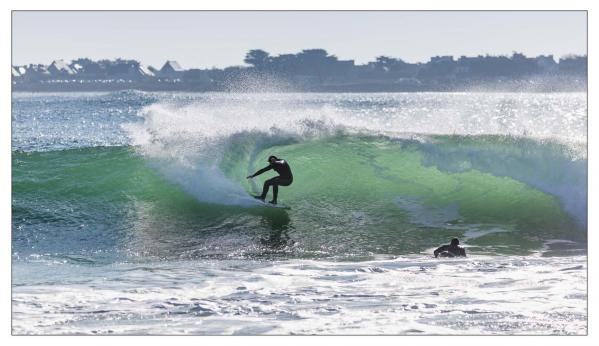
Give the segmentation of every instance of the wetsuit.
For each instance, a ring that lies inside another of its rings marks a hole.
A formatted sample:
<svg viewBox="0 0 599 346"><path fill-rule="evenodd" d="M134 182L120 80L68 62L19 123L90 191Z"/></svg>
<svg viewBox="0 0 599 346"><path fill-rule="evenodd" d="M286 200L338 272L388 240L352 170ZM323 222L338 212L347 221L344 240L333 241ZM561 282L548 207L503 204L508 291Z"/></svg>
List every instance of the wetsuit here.
<svg viewBox="0 0 599 346"><path fill-rule="evenodd" d="M259 170L254 174L250 177L254 177L263 173L269 170L273 169L280 175L265 181L262 193L258 198L265 199L268 192L270 186L273 186L273 198L272 203L277 203L278 186L286 186L290 185L293 181L293 177L289 164L284 160L280 159L271 164L264 168Z"/></svg>
<svg viewBox="0 0 599 346"><path fill-rule="evenodd" d="M435 250L434 252L434 256L437 257L440 255L442 257L466 257L466 254L465 249L459 246L445 245L443 245Z"/></svg>

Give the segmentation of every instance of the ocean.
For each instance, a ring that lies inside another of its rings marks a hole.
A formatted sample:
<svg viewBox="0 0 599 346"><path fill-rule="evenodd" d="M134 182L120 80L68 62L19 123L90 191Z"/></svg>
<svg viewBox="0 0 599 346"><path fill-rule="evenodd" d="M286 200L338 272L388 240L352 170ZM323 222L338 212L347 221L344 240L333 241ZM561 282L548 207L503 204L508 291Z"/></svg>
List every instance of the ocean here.
<svg viewBox="0 0 599 346"><path fill-rule="evenodd" d="M96 334L175 335L268 334L502 334L587 334L587 95L583 93L170 93L128 91L107 93L12 93L12 334ZM249 195L261 192L263 181L275 174L271 171L248 181L245 177L266 166L270 154L288 160L294 175L293 185L279 188L279 199L288 209L262 207ZM434 259L431 251L458 236L469 257Z"/></svg>

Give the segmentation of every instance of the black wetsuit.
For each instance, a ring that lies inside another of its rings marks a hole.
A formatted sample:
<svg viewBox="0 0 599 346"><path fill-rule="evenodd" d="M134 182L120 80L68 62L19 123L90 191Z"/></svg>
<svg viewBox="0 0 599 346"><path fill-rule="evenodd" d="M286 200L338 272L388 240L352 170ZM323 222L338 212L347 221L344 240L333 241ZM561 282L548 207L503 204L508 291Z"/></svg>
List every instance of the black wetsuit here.
<svg viewBox="0 0 599 346"><path fill-rule="evenodd" d="M465 249L459 246L445 245L443 245L435 250L434 252L434 256L436 257L440 255L442 257L466 257L466 253Z"/></svg>
<svg viewBox="0 0 599 346"><path fill-rule="evenodd" d="M284 160L280 159L271 164L264 168L259 170L254 174L250 177L254 177L263 173L269 170L273 169L280 175L265 181L262 193L258 198L265 199L268 192L270 186L273 186L273 198L272 202L277 204L278 186L286 186L290 185L293 181L293 177L289 164Z"/></svg>

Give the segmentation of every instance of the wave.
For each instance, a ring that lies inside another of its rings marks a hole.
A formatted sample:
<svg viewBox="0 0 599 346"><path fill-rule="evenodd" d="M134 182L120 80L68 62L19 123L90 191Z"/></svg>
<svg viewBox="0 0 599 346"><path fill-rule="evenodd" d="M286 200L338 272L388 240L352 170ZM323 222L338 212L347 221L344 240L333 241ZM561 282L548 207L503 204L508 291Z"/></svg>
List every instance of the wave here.
<svg viewBox="0 0 599 346"><path fill-rule="evenodd" d="M126 236L127 252L168 256L240 256L270 253L308 257L342 254L361 256L374 253L412 253L446 241L451 235L469 239L469 245L495 251L529 251L555 239L586 243L587 213L587 172L586 145L539 133L515 134L509 129L502 133L494 123L476 130L464 125L461 133L454 133L467 119L444 110L441 115L410 121L404 117L385 116L386 112L372 114L361 105L342 105L347 101L307 102L301 96L261 95L258 101L247 95L203 95L203 103L190 96L144 106L136 118L121 125L130 145L37 152L13 151L13 225L26 228L42 224L67 245L83 221L96 225L88 237L100 240L108 227L115 245ZM272 153L290 162L295 178L293 185L280 189L280 200L292 209L288 211L258 208L249 194L258 192L269 173L249 181L245 177L266 165L266 158ZM17 235L17 242L28 244L39 235L24 232ZM49 218L48 211L55 209L61 218ZM385 101L375 107L385 109Z"/></svg>
<svg viewBox="0 0 599 346"><path fill-rule="evenodd" d="M266 149L274 153L281 146L320 141L320 145L343 145L343 138L368 140L379 137L402 148L419 153L422 165L435 168L447 173L474 171L490 174L495 177L506 177L558 198L564 209L586 228L586 148L580 145L566 144L552 139L539 139L510 135L439 135L435 133L438 129L429 129L429 133L414 133L390 130L387 119L358 117L354 114L346 114L325 104L295 109L286 102L276 102L268 108L259 108L260 102L249 106L244 102L236 105L214 107L213 103L188 105L183 107L155 104L145 108L141 114L144 121L125 125L137 151L170 181L176 182L187 192L204 202L247 205L247 187L242 178L259 168L261 163L255 161ZM353 158L324 158L323 165L335 165ZM302 153L308 160L312 153Z"/></svg>

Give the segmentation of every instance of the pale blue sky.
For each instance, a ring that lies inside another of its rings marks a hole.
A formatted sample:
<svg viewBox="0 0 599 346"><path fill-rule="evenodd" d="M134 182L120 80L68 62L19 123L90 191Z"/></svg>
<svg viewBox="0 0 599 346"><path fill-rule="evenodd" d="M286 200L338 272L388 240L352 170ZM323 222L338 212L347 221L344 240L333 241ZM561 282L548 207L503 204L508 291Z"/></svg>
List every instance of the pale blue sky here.
<svg viewBox="0 0 599 346"><path fill-rule="evenodd" d="M69 60L80 57L96 59L121 57L139 60L143 63L159 67L168 59L177 60L185 68L223 67L242 64L246 51L256 48L264 49L272 54L293 53L310 48L323 48L342 59L355 59L358 64L374 60L375 56L386 55L401 58L410 62L427 61L430 56L447 55L510 54L516 50L527 55L552 54L558 57L568 54L586 54L587 12L326 12L29 12L15 11L12 18L13 64L48 63L55 59Z"/></svg>

